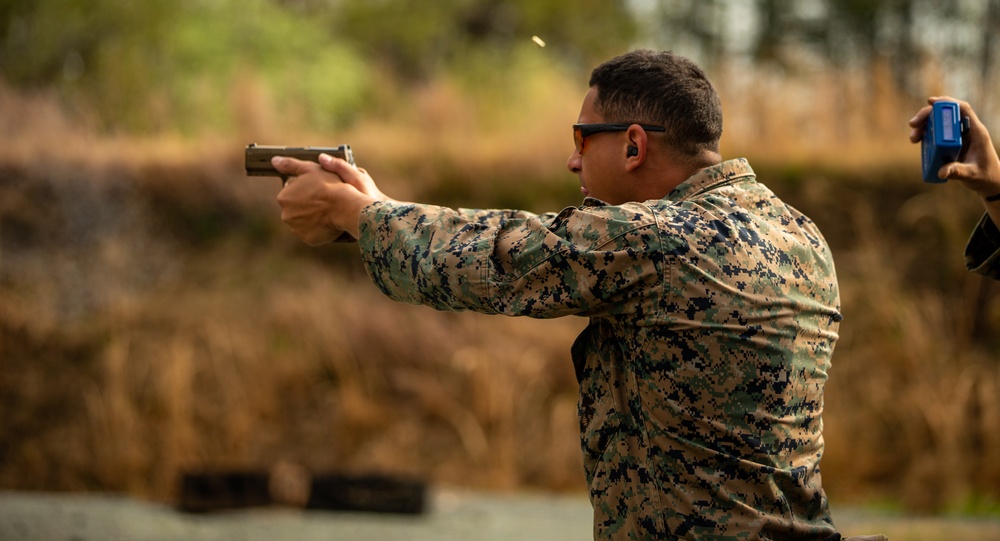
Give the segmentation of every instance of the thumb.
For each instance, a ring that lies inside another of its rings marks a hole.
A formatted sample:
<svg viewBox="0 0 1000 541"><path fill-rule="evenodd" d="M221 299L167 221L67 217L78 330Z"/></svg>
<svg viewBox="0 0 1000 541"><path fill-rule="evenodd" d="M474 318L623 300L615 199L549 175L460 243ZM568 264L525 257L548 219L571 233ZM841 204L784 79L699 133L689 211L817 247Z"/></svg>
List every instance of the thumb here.
<svg viewBox="0 0 1000 541"><path fill-rule="evenodd" d="M341 158L338 158L326 153L321 153L318 158L320 165L325 169L330 172L340 175L350 168L350 164Z"/></svg>
<svg viewBox="0 0 1000 541"><path fill-rule="evenodd" d="M370 178L366 170L353 165L345 160L324 153L319 156L319 163L325 170L335 174L345 183L350 185L362 192L369 192L370 188L367 184L366 179Z"/></svg>
<svg viewBox="0 0 1000 541"><path fill-rule="evenodd" d="M976 178L976 166L959 162L954 162L942 166L938 173L938 177L943 179L970 180Z"/></svg>

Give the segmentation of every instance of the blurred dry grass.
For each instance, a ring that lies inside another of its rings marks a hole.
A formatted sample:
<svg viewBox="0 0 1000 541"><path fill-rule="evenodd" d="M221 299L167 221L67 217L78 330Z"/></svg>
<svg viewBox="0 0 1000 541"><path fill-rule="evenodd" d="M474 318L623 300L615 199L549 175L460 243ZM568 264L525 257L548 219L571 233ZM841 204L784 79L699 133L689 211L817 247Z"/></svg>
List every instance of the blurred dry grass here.
<svg viewBox="0 0 1000 541"><path fill-rule="evenodd" d="M22 489L119 491L169 501L180 469L206 467L265 467L285 459L316 470L377 471L423 476L436 483L495 489L534 487L571 491L583 490L570 344L585 322L579 318L545 321L446 313L389 302L369 284L352 245L308 249L282 227L273 201L278 180L244 178L241 162L243 144L352 144L360 161L393 196L463 206L515 206L541 211L575 203L580 197L563 164L583 91L556 74L525 80L492 96L469 97L455 80L402 91L398 110L383 111L343 133L326 134L281 124L280 107L248 78L231 92L246 121L237 134L208 141L98 137L82 123L68 121L50 96L26 96L0 87L0 455L0 487ZM997 509L1000 468L992 459L1000 445L1000 298L997 286L964 271L961 253L980 211L974 198L954 185L928 187L919 181L918 150L906 142L906 119L919 104L896 103L885 88L874 94L862 82L831 74L798 86L762 78L743 80L736 72L720 77L728 122L724 154L749 156L763 182L818 221L835 250L846 318L827 389L825 483L834 501L883 501L920 511Z"/></svg>

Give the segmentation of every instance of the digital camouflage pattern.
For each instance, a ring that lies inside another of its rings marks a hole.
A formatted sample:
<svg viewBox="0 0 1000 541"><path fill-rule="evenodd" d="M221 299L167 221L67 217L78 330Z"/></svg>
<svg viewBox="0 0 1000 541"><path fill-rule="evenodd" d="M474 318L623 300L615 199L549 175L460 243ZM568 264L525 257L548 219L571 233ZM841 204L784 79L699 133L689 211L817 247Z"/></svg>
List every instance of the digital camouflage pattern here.
<svg viewBox="0 0 1000 541"><path fill-rule="evenodd" d="M974 231L967 245L965 255L967 269L1000 281L1000 232L988 215L984 215Z"/></svg>
<svg viewBox="0 0 1000 541"><path fill-rule="evenodd" d="M556 214L535 215L518 211L454 210L433 206L379 202L369 206L361 217L361 254L374 283L391 298L441 309L548 318L569 315L589 316L590 323L571 348L580 387L579 412L586 474L594 513L596 539L837 539L821 482L823 391L840 320L838 287L829 247L813 222L758 183L748 163L740 158L709 168L690 178L663 199L611 207L593 199Z"/></svg>

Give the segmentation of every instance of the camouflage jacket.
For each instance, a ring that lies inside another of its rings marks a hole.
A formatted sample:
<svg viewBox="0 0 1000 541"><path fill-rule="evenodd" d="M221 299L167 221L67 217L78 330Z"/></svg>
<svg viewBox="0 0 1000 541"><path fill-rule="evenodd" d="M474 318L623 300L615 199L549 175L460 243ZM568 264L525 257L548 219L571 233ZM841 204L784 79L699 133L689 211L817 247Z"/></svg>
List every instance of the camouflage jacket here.
<svg viewBox="0 0 1000 541"><path fill-rule="evenodd" d="M966 265L968 269L1000 281L1000 231L988 215L984 215L974 231L967 245L965 253Z"/></svg>
<svg viewBox="0 0 1000 541"><path fill-rule="evenodd" d="M456 210L422 205L375 203L366 208L361 219L361 254L374 283L391 298L441 309L539 317L586 315L591 321L571 349L580 385L579 409L585 468L593 509L596 539L836 539L821 481L823 391L840 320L838 287L829 248L815 225L757 181L748 163L741 158L709 168L685 181L664 199L610 207L592 198L556 214L535 215L518 211Z"/></svg>

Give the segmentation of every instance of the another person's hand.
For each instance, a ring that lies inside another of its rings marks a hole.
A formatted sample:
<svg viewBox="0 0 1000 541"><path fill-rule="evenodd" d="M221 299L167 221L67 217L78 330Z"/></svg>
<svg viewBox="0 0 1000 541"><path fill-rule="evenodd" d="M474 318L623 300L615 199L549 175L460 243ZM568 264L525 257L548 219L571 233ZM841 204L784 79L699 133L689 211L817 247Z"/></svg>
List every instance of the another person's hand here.
<svg viewBox="0 0 1000 541"><path fill-rule="evenodd" d="M970 129L966 136L969 140L968 149L959 161L946 164L938 171L939 178L957 180L969 189L984 197L988 197L1000 194L1000 161L986 126L982 123L969 103L949 97L932 97L927 100L930 105L921 108L909 122L911 128L910 141L915 144L922 140L926 121L932 109L932 104L938 101L953 101L959 103L961 114L968 117L970 121Z"/></svg>
<svg viewBox="0 0 1000 541"><path fill-rule="evenodd" d="M339 159L324 154L319 157L322 164L278 156L271 161L276 170L291 177L276 197L281 210L281 218L307 245L316 246L336 241L345 231L356 239L359 235L358 219L363 208L375 200L388 199L380 192L367 172Z"/></svg>

